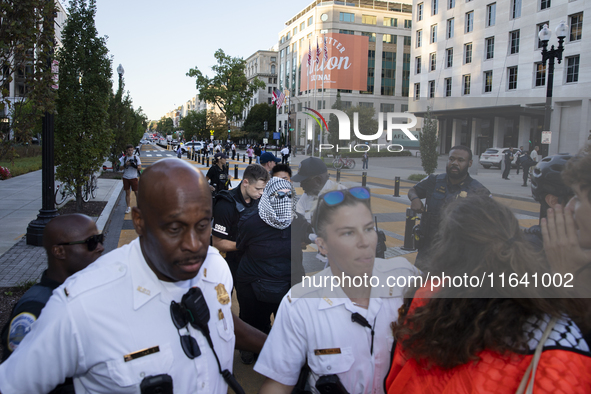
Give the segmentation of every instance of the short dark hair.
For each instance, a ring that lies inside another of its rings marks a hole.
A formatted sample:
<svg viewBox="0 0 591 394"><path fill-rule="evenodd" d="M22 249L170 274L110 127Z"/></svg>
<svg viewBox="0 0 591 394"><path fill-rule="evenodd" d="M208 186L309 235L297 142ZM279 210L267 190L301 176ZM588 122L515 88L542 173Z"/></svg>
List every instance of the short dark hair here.
<svg viewBox="0 0 591 394"><path fill-rule="evenodd" d="M255 183L260 180L266 182L270 179L269 173L262 165L258 164L250 164L245 170L243 174L243 179L247 179L251 183Z"/></svg>
<svg viewBox="0 0 591 394"><path fill-rule="evenodd" d="M457 146L452 147L449 152L450 152L453 150L462 150L467 152L469 156L468 159L468 160L472 160L473 156L471 149L465 146L461 145L455 145Z"/></svg>
<svg viewBox="0 0 591 394"><path fill-rule="evenodd" d="M130 148L136 148L131 144L127 144L126 146L126 150Z"/></svg>
<svg viewBox="0 0 591 394"><path fill-rule="evenodd" d="M277 165L273 167L271 171L271 175L274 176L278 172L287 172L291 178L292 174L292 171L289 165L285 164L277 164Z"/></svg>

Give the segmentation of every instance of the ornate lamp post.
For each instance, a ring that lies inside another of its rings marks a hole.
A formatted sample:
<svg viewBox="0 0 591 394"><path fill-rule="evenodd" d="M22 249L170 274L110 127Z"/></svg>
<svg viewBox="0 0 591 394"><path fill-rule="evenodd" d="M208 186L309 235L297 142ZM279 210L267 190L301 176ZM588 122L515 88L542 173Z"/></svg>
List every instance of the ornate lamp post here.
<svg viewBox="0 0 591 394"><path fill-rule="evenodd" d="M122 78L124 74L124 69L120 63L119 66L117 68L117 72L119 76L119 89L121 86Z"/></svg>
<svg viewBox="0 0 591 394"><path fill-rule="evenodd" d="M547 90L544 117L544 131L550 131L551 112L553 89L553 78L555 64L555 60L557 60L559 65L562 60L562 56L564 49L563 43L568 31L568 27L564 21L561 21L555 30L559 45L556 49L553 44L550 49L547 49L549 40L552 34L546 23L538 35L538 36L542 44L542 63L544 67L548 60L548 69ZM542 156L548 156L548 144L541 144Z"/></svg>

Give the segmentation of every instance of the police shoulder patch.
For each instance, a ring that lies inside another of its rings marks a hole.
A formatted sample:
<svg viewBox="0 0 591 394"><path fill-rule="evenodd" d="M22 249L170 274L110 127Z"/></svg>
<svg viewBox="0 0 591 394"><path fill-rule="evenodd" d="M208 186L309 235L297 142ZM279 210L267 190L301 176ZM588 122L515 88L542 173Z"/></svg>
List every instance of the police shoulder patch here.
<svg viewBox="0 0 591 394"><path fill-rule="evenodd" d="M16 316L12 319L9 326L8 341L8 347L11 352L15 350L21 342L24 337L30 332L32 324L36 321L37 317L29 312L22 312Z"/></svg>

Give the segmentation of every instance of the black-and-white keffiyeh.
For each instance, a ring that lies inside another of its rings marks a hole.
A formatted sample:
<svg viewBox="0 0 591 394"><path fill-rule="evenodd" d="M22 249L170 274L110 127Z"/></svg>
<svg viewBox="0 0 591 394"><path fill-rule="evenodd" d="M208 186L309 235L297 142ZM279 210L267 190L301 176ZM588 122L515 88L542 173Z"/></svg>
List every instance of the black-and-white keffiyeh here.
<svg viewBox="0 0 591 394"><path fill-rule="evenodd" d="M292 218L292 199L287 196L281 197L276 193L282 190L291 193L292 187L290 182L281 178L274 177L269 180L261 197L258 205L259 215L264 222L273 227L279 229L285 229L291 224Z"/></svg>

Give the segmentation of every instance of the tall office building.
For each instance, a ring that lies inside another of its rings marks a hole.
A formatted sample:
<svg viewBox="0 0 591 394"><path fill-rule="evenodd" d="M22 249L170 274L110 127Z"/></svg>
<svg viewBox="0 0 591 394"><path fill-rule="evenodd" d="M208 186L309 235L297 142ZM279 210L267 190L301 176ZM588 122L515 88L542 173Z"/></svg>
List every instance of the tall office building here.
<svg viewBox="0 0 591 394"><path fill-rule="evenodd" d="M580 0L414 0L413 10L410 111L418 115L425 115L428 106L438 119L441 143L440 152L446 154L453 145L461 144L471 147L475 154L479 154L489 147L524 146L528 151L537 145L542 146L542 131L552 131L549 154L560 152L576 152L588 139L591 129L591 53L588 49L591 43L591 1ZM559 46L555 31L561 20L568 25L562 62L555 67L550 130L543 130L548 68L542 65L542 44L537 34L546 23L552 32L548 48L552 45Z"/></svg>
<svg viewBox="0 0 591 394"><path fill-rule="evenodd" d="M244 110L242 119L237 126L241 126L247 117L250 110L254 105L265 103L271 105L272 101L272 94L277 86L277 74L278 60L277 62L278 53L273 47L269 50L258 50L246 59L246 67L245 72L248 82L251 83L256 77L267 85L260 89L254 94L245 110Z"/></svg>
<svg viewBox="0 0 591 394"><path fill-rule="evenodd" d="M289 136L291 143L306 145L306 120L310 118L308 108L315 110L330 109L335 102L339 91L344 108L355 106L373 107L376 120L380 112L403 112L407 110L409 92L412 10L411 3L374 0L353 0L349 2L316 0L285 23L285 28L279 33L278 56L278 88L287 94L284 105L278 110L276 129ZM377 130L359 130L365 134L375 134ZM324 40L325 36L327 48L326 61L324 51ZM309 49L311 67L308 73L308 55ZM324 129L322 142L326 142L327 133ZM314 143L318 144L320 136L316 135ZM379 142L385 142L385 132Z"/></svg>

